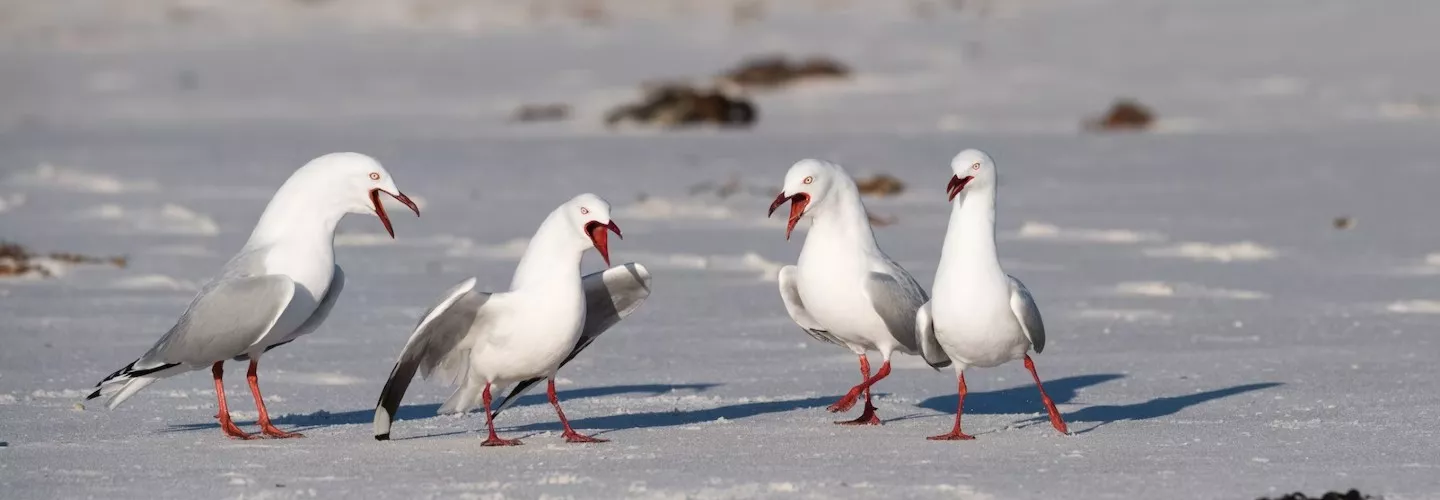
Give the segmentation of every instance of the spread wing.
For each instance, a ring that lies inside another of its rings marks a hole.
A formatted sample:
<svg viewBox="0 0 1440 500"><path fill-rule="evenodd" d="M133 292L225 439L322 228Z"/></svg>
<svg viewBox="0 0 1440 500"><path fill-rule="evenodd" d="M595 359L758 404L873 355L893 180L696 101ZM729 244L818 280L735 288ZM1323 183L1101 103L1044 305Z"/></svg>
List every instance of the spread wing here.
<svg viewBox="0 0 1440 500"><path fill-rule="evenodd" d="M581 281L586 298L586 320L576 345L559 367L565 366L604 332L638 308L651 293L651 275L645 267L637 263L629 263L585 276ZM518 398L545 378L531 378L518 383L494 409L494 416L498 416L504 409L514 404Z"/></svg>
<svg viewBox="0 0 1440 500"><path fill-rule="evenodd" d="M845 347L845 343L835 337L806 310L798 290L798 268L792 265L783 267L778 274L779 288L782 300L792 320L814 339Z"/></svg>
<svg viewBox="0 0 1440 500"><path fill-rule="evenodd" d="M1011 292L1011 306L1025 334L1030 341L1035 352L1039 353L1043 352L1046 338L1045 331L1039 310L1033 297L1023 283L1012 276L1008 276Z"/></svg>
<svg viewBox="0 0 1440 500"><path fill-rule="evenodd" d="M892 267L884 272L871 272L866 284L866 292L874 307L875 312L881 317L892 336L911 353L923 352L917 340L916 322L918 309L928 301L928 296L916 281L909 274L893 262L886 262ZM940 351L937 357L925 356L927 363L936 369L949 365L949 359Z"/></svg>
<svg viewBox="0 0 1440 500"><path fill-rule="evenodd" d="M464 372L455 369L462 367L474 340L471 336L472 328L482 314L482 308L490 298L490 294L474 291L475 279L471 278L449 290L438 304L425 312L402 350L378 400L374 420L374 432L377 440L388 440L392 418L417 370L427 379L437 368L454 376Z"/></svg>
<svg viewBox="0 0 1440 500"><path fill-rule="evenodd" d="M927 302L916 311L916 335L921 355L933 368L947 367L950 363L948 356L938 342L934 333L933 322L931 315L931 304Z"/></svg>

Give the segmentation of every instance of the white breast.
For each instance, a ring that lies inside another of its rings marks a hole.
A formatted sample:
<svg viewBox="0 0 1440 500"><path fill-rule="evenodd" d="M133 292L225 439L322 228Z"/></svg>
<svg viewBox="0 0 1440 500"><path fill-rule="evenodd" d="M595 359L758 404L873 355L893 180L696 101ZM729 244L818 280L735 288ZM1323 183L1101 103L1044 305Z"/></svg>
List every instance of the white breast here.
<svg viewBox="0 0 1440 500"><path fill-rule="evenodd" d="M266 347L285 341L315 312L328 290L334 275L334 261L333 248L328 245L297 245L283 247L269 253L264 261L265 273L285 275L295 282L296 289L290 303L270 332L253 344L255 350L262 351Z"/></svg>
<svg viewBox="0 0 1440 500"><path fill-rule="evenodd" d="M934 329L937 340L951 358L969 366L991 367L1022 357L1030 345L1010 305L1008 284L997 285L993 279L979 280L971 279L963 286L942 286L938 279L931 305Z"/></svg>
<svg viewBox="0 0 1440 500"><path fill-rule="evenodd" d="M502 295L494 319L471 352L471 372L485 380L498 384L506 384L553 374L578 341L585 318L583 295L577 286L573 292L557 291L550 293L511 293Z"/></svg>
<svg viewBox="0 0 1440 500"><path fill-rule="evenodd" d="M865 256L859 252L827 251L829 252L803 252L797 264L799 278L796 286L807 311L835 337L847 343L851 349L858 353L868 350L883 350L894 349L896 343L865 291L869 270Z"/></svg>

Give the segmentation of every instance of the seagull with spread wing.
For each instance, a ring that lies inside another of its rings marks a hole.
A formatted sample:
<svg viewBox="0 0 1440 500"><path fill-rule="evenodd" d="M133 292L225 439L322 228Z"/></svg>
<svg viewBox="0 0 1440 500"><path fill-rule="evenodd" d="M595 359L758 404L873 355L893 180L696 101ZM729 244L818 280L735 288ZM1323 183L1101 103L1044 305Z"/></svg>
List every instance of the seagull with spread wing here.
<svg viewBox="0 0 1440 500"><path fill-rule="evenodd" d="M493 393L510 384L517 384L506 404L541 380L548 379L548 397L556 411L568 442L605 442L573 430L557 402L554 374L595 340L602 333L635 310L650 294L650 273L642 266L632 262L581 278L579 268L583 254L593 246L609 266L607 230L620 236L620 229L610 218L610 204L594 194L581 194L552 211L533 236L515 272L509 292L489 293L476 290L474 277L449 290L438 304L424 314L404 347L380 395L374 415L374 434L377 440L389 440L392 421L406 390L418 370L425 379L438 374L442 380L460 385L439 410L440 414L465 412L480 403L484 406L489 434L483 446L511 446L521 444L519 440L502 439L495 433Z"/></svg>

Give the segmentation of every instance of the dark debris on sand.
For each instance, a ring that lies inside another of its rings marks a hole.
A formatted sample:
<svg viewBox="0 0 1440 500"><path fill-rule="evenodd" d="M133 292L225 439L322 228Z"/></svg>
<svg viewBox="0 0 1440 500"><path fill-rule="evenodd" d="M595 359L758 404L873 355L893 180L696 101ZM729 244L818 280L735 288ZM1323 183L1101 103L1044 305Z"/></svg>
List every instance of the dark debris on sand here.
<svg viewBox="0 0 1440 500"><path fill-rule="evenodd" d="M724 79L744 87L760 89L772 89L782 87L805 80L836 79L848 78L851 74L849 67L831 58L823 56L815 56L802 60L792 61L782 55L771 55L750 58L722 75Z"/></svg>
<svg viewBox="0 0 1440 500"><path fill-rule="evenodd" d="M904 184L897 178L883 173L868 177L856 179L856 184L860 194L865 196L884 197L898 194L904 191Z"/></svg>
<svg viewBox="0 0 1440 500"><path fill-rule="evenodd" d="M1088 120L1083 127L1088 130L1107 131L1138 131L1150 128L1156 119L1153 111L1144 105L1133 99L1118 99L1103 116Z"/></svg>
<svg viewBox="0 0 1440 500"><path fill-rule="evenodd" d="M743 96L729 95L717 88L703 88L681 83L667 83L650 87L641 101L612 109L606 116L606 124L611 127L627 122L665 128L679 128L700 125L716 125L727 128L750 127L757 119L755 105Z"/></svg>
<svg viewBox="0 0 1440 500"><path fill-rule="evenodd" d="M79 254L59 252L46 255L35 254L18 244L0 241L0 277L37 276L44 278L53 277L54 273L49 268L35 260L42 258L46 258L53 261L69 264L108 264L122 269L129 263L125 257L114 257L104 258L87 256Z"/></svg>
<svg viewBox="0 0 1440 500"><path fill-rule="evenodd" d="M1354 489L1352 489L1346 492L1329 491L1318 497L1312 497L1300 492L1296 492L1278 497L1261 497L1256 500L1382 500L1382 497L1365 495Z"/></svg>

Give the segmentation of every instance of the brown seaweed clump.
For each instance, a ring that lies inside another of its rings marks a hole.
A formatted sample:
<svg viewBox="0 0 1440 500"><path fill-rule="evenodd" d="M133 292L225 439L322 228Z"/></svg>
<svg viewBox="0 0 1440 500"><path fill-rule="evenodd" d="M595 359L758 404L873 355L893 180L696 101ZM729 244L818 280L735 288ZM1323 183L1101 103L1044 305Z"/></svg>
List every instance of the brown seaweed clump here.
<svg viewBox="0 0 1440 500"><path fill-rule="evenodd" d="M816 56L793 62L784 56L772 55L750 58L722 75L723 79L747 88L774 89L790 85L805 80L830 79L841 79L850 77L851 70L845 65L832 58L821 56Z"/></svg>
<svg viewBox="0 0 1440 500"><path fill-rule="evenodd" d="M56 273L55 268L56 264L108 264L122 269L129 263L125 257L110 257L106 258L86 256L79 254L58 252L47 255L40 255L32 253L24 247L18 244L0 241L0 278L33 276L44 278L54 277Z"/></svg>
<svg viewBox="0 0 1440 500"><path fill-rule="evenodd" d="M606 122L609 127L627 122L664 128L677 128L708 124L724 127L749 127L757 120L756 105L742 96L729 95L716 88L701 88L679 83L669 83L651 87L640 102L620 106L607 113Z"/></svg>
<svg viewBox="0 0 1440 500"><path fill-rule="evenodd" d="M1103 116L1090 119L1083 126L1089 130L1112 131L1138 131L1150 128L1156 119L1154 112L1134 99L1118 99Z"/></svg>
<svg viewBox="0 0 1440 500"><path fill-rule="evenodd" d="M904 191L904 185L900 180L887 174L882 173L869 177L856 180L857 187L862 195L878 197L884 197L898 194Z"/></svg>

